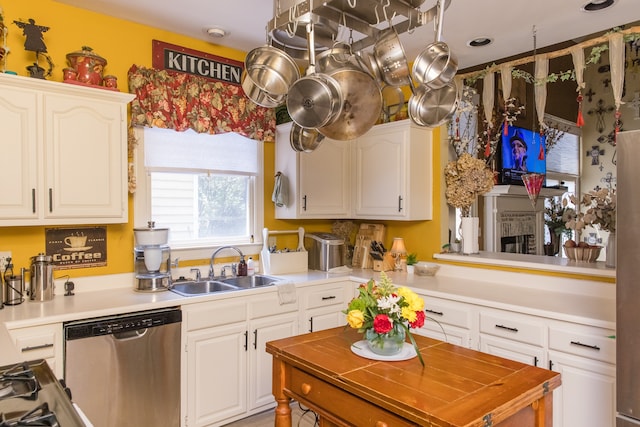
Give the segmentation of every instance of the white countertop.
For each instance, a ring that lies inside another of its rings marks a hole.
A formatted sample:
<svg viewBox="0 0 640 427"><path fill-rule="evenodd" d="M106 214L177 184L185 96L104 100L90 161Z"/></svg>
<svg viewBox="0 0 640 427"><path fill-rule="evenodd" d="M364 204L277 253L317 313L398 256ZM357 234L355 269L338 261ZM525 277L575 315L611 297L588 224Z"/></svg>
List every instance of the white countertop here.
<svg viewBox="0 0 640 427"><path fill-rule="evenodd" d="M387 273L396 285L410 287L426 297L431 296L475 304L489 303L499 308L568 321L615 329L615 285L610 283L454 266L443 264L435 277L412 275L391 272ZM161 308L236 297L242 292L253 295L263 292L276 292L275 287L270 287L192 297L184 297L169 291L150 293L137 292L133 290L133 275L124 275L75 279L77 292L74 296L56 295L51 301L41 302L27 301L15 306L5 306L0 312L0 349L0 365L20 360L14 349L6 329L11 329ZM352 280L364 282L372 277L378 279L381 273L358 269L339 274L332 274L318 271L280 276L301 286L307 286L328 281Z"/></svg>

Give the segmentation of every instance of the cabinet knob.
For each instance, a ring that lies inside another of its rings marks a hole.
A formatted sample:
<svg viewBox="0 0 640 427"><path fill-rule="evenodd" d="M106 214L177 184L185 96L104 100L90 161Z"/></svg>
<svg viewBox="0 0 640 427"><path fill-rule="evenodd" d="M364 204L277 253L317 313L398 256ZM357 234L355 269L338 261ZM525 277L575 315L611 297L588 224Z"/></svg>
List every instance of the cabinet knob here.
<svg viewBox="0 0 640 427"><path fill-rule="evenodd" d="M308 395L311 391L312 386L311 385L307 383L303 383L301 386L301 390L303 395Z"/></svg>

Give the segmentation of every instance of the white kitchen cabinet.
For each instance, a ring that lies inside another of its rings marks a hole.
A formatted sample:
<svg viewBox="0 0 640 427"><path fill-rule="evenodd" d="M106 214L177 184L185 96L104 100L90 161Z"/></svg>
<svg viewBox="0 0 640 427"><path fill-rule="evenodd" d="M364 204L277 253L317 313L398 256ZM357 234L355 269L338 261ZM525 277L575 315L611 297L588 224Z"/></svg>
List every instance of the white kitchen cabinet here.
<svg viewBox="0 0 640 427"><path fill-rule="evenodd" d="M535 366L545 366L546 362L545 355L545 347L546 327L542 319L532 316L525 315L504 310L492 310L482 309L479 318L479 347L480 351L528 364Z"/></svg>
<svg viewBox="0 0 640 427"><path fill-rule="evenodd" d="M0 74L0 126L3 130L0 148L6 161L0 171L2 182L8 183L0 201L0 225L49 225L127 222L127 104L134 96L129 94L29 78Z"/></svg>
<svg viewBox="0 0 640 427"><path fill-rule="evenodd" d="M289 135L292 123L278 125L276 133L276 149L275 170L285 175L288 186L288 202L285 206L275 207L275 215L277 219L302 218L347 218L350 214L350 142L337 141L326 138L321 142L317 149L310 153L294 151L290 146Z"/></svg>
<svg viewBox="0 0 640 427"><path fill-rule="evenodd" d="M340 281L331 283L321 284L303 288L299 291L303 305L301 309L300 326L300 331L309 332L315 332L340 326L347 325L346 316L343 312L347 307L354 294L354 290L357 286L355 282L347 281Z"/></svg>
<svg viewBox="0 0 640 427"><path fill-rule="evenodd" d="M354 192L353 203L354 218L388 220L432 220L432 130L414 125L409 119L375 126L368 132L356 140L353 146Z"/></svg>
<svg viewBox="0 0 640 427"><path fill-rule="evenodd" d="M45 325L13 329L8 330L18 351L24 360L45 359L48 364L58 378L62 378L64 369L63 356L63 329L61 323L54 323Z"/></svg>
<svg viewBox="0 0 640 427"><path fill-rule="evenodd" d="M276 151L275 170L285 175L288 183L288 205L274 208L277 219L345 218L393 220L426 220L432 218L432 130L414 125L408 120L375 126L362 136L352 141L336 141L325 138L317 149L311 153L297 153L290 147L289 138L291 123L279 125L276 132Z"/></svg>
<svg viewBox="0 0 640 427"><path fill-rule="evenodd" d="M616 333L611 330L567 323L553 322L549 329L549 368L561 374L562 386L554 391L554 402L553 425L564 427L580 426L589 427L615 427L615 394L616 390L615 381L616 372L615 365L615 341L612 337Z"/></svg>
<svg viewBox="0 0 640 427"><path fill-rule="evenodd" d="M425 303L425 311L426 317L424 325L420 328L413 331L417 334L425 336L472 349L474 340L473 321L475 310L474 306L468 304L440 298L423 296Z"/></svg>
<svg viewBox="0 0 640 427"><path fill-rule="evenodd" d="M275 405L271 386L272 358L265 350L265 342L295 335L298 330L298 304L280 305L276 291L251 297L243 296L241 292L234 298L183 306L183 336L185 353L183 359L183 426L219 426L261 411Z"/></svg>

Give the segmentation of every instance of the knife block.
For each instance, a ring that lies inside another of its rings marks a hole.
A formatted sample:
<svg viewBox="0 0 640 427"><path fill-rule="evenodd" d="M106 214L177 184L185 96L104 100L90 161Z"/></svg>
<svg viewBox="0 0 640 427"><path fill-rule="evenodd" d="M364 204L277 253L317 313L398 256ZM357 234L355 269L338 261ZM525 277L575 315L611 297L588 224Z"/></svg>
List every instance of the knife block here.
<svg viewBox="0 0 640 427"><path fill-rule="evenodd" d="M373 270L377 272L384 271L393 271L395 267L395 260L390 253L385 253L383 260L372 260L373 264Z"/></svg>

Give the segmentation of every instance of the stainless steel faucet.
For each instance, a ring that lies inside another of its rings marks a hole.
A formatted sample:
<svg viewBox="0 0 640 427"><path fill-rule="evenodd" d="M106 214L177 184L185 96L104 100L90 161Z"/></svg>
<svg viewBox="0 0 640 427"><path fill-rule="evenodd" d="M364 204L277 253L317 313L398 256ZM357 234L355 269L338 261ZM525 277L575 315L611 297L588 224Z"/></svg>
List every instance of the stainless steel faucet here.
<svg viewBox="0 0 640 427"><path fill-rule="evenodd" d="M242 260L244 257L244 255L241 251L241 250L236 247L230 246L223 246L214 251L210 259L210 263L209 278L212 279L215 277L214 270L214 264L215 258L219 252L220 252L225 249L232 249L236 251L239 255ZM225 271L223 267L222 273L220 274L225 275Z"/></svg>

